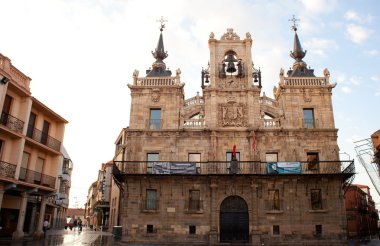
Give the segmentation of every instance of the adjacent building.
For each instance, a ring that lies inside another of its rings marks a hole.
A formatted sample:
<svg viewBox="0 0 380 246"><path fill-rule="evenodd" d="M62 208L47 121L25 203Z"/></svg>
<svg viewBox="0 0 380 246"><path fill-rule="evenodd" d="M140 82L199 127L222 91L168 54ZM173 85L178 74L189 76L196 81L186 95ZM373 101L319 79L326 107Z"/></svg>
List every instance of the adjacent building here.
<svg viewBox="0 0 380 246"><path fill-rule="evenodd" d="M373 162L377 165L377 169L379 173L378 176L380 176L380 129L371 135L371 138L374 149L374 158Z"/></svg>
<svg viewBox="0 0 380 246"><path fill-rule="evenodd" d="M375 204L370 193L370 189L368 186L364 185L355 184L348 187L347 191L345 195L345 205L347 213L347 229L349 238L362 239L370 239L372 236L377 237L378 231L378 212L375 208Z"/></svg>
<svg viewBox="0 0 380 246"><path fill-rule="evenodd" d="M30 86L31 79L13 66L10 59L0 53L0 107L1 111L0 128L0 212L2 229L0 233L0 237L12 237L19 240L26 234L38 237L43 234L42 225L44 219L48 219L51 225L60 224L65 212L61 211L62 205L58 200L62 201L60 195L64 192L59 190L63 177L57 176L63 171L62 166L65 162L65 157L62 151L62 144L65 130L66 120L31 95Z"/></svg>
<svg viewBox="0 0 380 246"><path fill-rule="evenodd" d="M168 56L164 48L162 26L157 46L152 55L156 59L144 77L135 69L133 80L128 86L131 92L130 126L122 130L116 141L116 151L113 170L115 195L111 195L111 224L122 226L122 241L152 244L168 243L177 244L184 243L216 245L220 243L254 245L347 245L347 224L344 203L344 194L355 173L353 161L339 161L339 150L332 103L332 92L336 84L330 82L330 73L326 68L320 77L303 61L305 54L294 26L294 46L290 56L294 59L293 67L287 71L280 69L278 85L273 89L274 98L266 96L262 89L261 71L253 67L254 59L251 52L252 38L250 32L241 37L230 28L219 38L212 32L209 37L209 66L201 72L201 94L185 99L184 84L181 80L181 70L177 69L173 75L163 60Z"/></svg>
<svg viewBox="0 0 380 246"><path fill-rule="evenodd" d="M112 173L113 161L107 163L103 163L100 170L98 172L98 178L89 188L87 197L87 201L85 205L85 217L88 225L92 228L96 230L101 229L107 230L109 226L109 213L110 207L111 185Z"/></svg>

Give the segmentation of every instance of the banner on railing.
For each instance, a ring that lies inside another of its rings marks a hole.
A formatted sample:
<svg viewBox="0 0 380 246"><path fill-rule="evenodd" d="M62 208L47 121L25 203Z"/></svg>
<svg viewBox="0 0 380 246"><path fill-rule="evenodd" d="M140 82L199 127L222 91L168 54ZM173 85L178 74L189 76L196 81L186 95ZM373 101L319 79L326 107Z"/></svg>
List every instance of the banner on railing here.
<svg viewBox="0 0 380 246"><path fill-rule="evenodd" d="M161 162L154 162L152 168L152 173L155 174L196 174L196 163L187 162L185 163L162 162Z"/></svg>
<svg viewBox="0 0 380 246"><path fill-rule="evenodd" d="M269 174L273 174L292 173L301 173L301 163L299 162L268 162L267 165L267 173Z"/></svg>

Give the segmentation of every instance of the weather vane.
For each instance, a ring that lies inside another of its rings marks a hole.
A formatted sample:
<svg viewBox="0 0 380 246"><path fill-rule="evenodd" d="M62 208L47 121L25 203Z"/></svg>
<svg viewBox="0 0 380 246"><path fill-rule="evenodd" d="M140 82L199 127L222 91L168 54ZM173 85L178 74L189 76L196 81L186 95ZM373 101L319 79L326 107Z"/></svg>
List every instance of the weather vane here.
<svg viewBox="0 0 380 246"><path fill-rule="evenodd" d="M165 24L163 23L168 21L164 19L162 15L160 20L158 20L156 21L161 23L160 30L162 33L163 29L164 27L165 29Z"/></svg>
<svg viewBox="0 0 380 246"><path fill-rule="evenodd" d="M297 25L298 27L297 21L300 21L300 19L296 19L294 14L291 20L290 18L288 21L292 21L293 22L292 29L295 31L297 31Z"/></svg>

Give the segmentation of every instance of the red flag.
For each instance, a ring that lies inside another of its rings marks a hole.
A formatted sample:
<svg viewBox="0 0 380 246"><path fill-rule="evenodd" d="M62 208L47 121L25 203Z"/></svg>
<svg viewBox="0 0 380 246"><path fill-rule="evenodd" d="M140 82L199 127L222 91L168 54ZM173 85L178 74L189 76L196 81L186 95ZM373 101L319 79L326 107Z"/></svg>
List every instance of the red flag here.
<svg viewBox="0 0 380 246"><path fill-rule="evenodd" d="M253 131L252 140L252 148L255 153L257 146L255 131Z"/></svg>
<svg viewBox="0 0 380 246"><path fill-rule="evenodd" d="M233 147L232 151L233 149L232 156L232 160L236 160L236 144L234 143Z"/></svg>

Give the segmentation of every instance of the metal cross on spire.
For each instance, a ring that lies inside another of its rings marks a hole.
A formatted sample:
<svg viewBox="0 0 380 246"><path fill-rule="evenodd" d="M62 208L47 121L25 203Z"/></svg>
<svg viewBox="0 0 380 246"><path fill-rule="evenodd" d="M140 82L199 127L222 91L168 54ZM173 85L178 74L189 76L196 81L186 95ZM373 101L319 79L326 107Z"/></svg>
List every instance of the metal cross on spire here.
<svg viewBox="0 0 380 246"><path fill-rule="evenodd" d="M160 20L158 20L156 21L161 23L160 30L162 33L163 29L164 27L165 29L165 24L163 23L168 21L164 19L162 15Z"/></svg>
<svg viewBox="0 0 380 246"><path fill-rule="evenodd" d="M296 19L294 14L291 20L290 18L288 21L292 21L293 22L292 29L295 31L297 31L297 26L298 26L297 22L301 20L300 19Z"/></svg>

